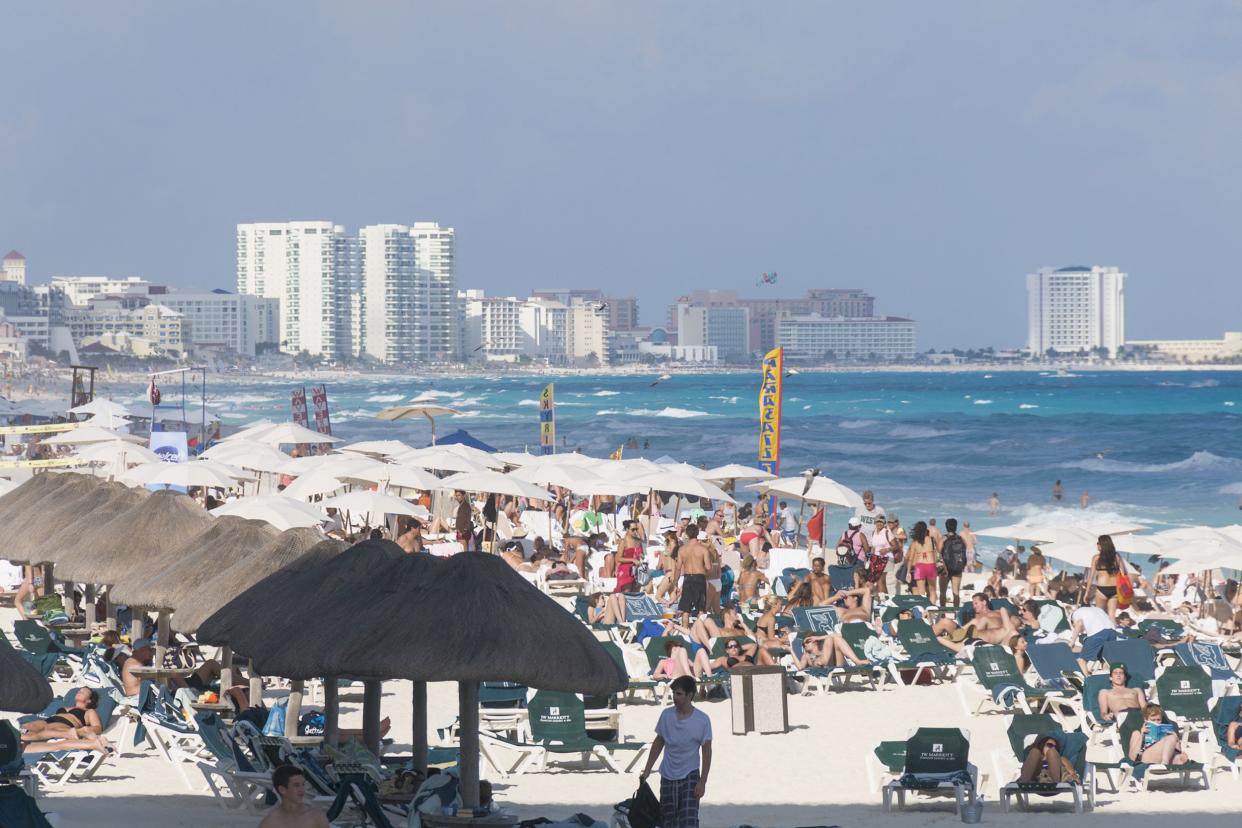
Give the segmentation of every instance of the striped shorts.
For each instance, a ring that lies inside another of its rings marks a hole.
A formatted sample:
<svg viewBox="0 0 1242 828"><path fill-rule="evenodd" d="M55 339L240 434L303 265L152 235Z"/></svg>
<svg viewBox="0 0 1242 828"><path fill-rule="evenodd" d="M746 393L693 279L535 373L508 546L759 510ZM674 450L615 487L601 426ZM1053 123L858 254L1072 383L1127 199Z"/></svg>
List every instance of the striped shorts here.
<svg viewBox="0 0 1242 828"><path fill-rule="evenodd" d="M672 780L661 778L660 788L661 820L661 828L699 828L699 799L693 795L700 776L699 771L691 771L684 779Z"/></svg>

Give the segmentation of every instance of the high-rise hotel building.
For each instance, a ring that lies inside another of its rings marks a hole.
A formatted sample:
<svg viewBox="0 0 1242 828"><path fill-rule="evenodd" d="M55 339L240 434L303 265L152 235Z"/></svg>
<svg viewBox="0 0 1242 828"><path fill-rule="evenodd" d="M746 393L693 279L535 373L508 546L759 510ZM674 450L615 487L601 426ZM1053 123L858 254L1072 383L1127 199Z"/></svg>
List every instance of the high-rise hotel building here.
<svg viewBox="0 0 1242 828"><path fill-rule="evenodd" d="M1115 267L1091 266L1072 266L1055 269L1047 266L1027 275L1028 311L1028 331L1027 348L1032 354L1041 355L1049 352L1068 353L1104 348L1113 357L1125 342L1125 282L1128 275Z"/></svg>

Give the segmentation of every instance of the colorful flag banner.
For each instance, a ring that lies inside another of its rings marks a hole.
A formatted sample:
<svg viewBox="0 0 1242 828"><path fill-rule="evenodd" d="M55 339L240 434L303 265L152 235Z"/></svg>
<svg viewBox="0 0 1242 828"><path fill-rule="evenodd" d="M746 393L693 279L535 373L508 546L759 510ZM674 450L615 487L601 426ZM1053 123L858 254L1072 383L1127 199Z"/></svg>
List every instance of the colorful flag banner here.
<svg viewBox="0 0 1242 828"><path fill-rule="evenodd" d="M556 434L555 425L555 408L553 384L549 382L540 394L539 403L540 438L541 454L550 455L555 453Z"/></svg>
<svg viewBox="0 0 1242 828"><path fill-rule="evenodd" d="M758 460L758 468L779 477L780 451L780 439L783 373L783 347L777 347L766 354L762 362L762 378L759 396L759 416L760 430ZM769 505L769 515L775 516L775 495Z"/></svg>

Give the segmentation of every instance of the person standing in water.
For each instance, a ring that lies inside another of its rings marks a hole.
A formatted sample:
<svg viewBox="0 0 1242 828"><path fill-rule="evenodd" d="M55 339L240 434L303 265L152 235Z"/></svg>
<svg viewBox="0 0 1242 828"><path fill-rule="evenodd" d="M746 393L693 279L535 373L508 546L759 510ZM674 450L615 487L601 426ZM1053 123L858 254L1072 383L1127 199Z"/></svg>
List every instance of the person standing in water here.
<svg viewBox="0 0 1242 828"><path fill-rule="evenodd" d="M1063 489L1062 480L1056 480L1052 489L1052 498L1058 503L1062 501L1063 497Z"/></svg>
<svg viewBox="0 0 1242 828"><path fill-rule="evenodd" d="M1080 497L1080 504L1082 509L1086 509L1089 507L1090 499L1089 492L1085 490Z"/></svg>

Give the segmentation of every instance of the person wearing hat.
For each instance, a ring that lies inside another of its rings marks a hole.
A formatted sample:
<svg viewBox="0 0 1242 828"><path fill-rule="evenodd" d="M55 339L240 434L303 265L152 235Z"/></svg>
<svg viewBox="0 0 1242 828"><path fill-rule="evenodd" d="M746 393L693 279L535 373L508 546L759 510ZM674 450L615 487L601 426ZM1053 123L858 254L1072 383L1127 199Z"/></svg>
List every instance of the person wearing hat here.
<svg viewBox="0 0 1242 828"><path fill-rule="evenodd" d="M133 668L152 665L154 653L153 641L149 638L138 638L132 642L131 651L127 658L122 662L120 672L124 691L126 695L136 697L139 693L143 679L132 672Z"/></svg>
<svg viewBox="0 0 1242 828"><path fill-rule="evenodd" d="M884 514L884 510L876 504L873 492L866 489L862 494L862 505L856 509L854 516L860 521L860 526L869 541L872 537L875 525L875 517Z"/></svg>
<svg viewBox="0 0 1242 828"><path fill-rule="evenodd" d="M852 559L855 565L865 562L871 551L871 546L868 538L863 529L863 521L856 515L849 519L847 528L837 542L838 564L842 565ZM862 578L861 569L856 567L854 575L856 587L862 587Z"/></svg>

